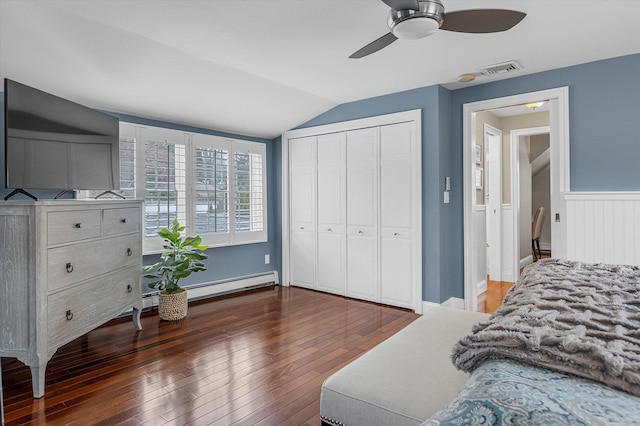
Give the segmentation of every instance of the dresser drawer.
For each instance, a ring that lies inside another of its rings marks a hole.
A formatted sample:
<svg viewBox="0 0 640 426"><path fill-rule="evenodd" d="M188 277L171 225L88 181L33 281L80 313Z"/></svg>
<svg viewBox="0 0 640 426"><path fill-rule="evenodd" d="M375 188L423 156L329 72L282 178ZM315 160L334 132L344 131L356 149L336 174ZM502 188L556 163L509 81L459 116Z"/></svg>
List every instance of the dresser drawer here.
<svg viewBox="0 0 640 426"><path fill-rule="evenodd" d="M102 232L103 236L111 236L134 232L139 232L141 228L141 210L138 208L111 208L103 210L103 225Z"/></svg>
<svg viewBox="0 0 640 426"><path fill-rule="evenodd" d="M47 213L47 237L49 246L62 243L80 241L100 236L101 224L101 210L97 209L93 210L63 211L53 211Z"/></svg>
<svg viewBox="0 0 640 426"><path fill-rule="evenodd" d="M89 281L78 286L72 287L48 296L48 349L56 348L76 338L136 305L140 306L141 290L141 272L139 267L131 267Z"/></svg>
<svg viewBox="0 0 640 426"><path fill-rule="evenodd" d="M94 276L121 269L129 266L140 265L141 259L141 244L139 234L133 234L53 248L47 251L47 275L49 292L86 280Z"/></svg>

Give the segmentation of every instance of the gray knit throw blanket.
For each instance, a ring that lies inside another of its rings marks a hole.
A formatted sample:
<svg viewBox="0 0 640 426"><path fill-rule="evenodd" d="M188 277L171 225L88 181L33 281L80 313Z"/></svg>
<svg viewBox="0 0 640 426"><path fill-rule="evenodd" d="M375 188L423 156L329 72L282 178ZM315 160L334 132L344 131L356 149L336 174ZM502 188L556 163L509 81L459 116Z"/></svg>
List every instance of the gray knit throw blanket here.
<svg viewBox="0 0 640 426"><path fill-rule="evenodd" d="M509 290L502 305L486 322L474 326L470 334L459 341L453 349L452 362L459 369L470 373L486 358L509 358L535 365L588 378L640 397L640 268L633 266L582 263L555 259L546 259L525 268L519 281Z"/></svg>

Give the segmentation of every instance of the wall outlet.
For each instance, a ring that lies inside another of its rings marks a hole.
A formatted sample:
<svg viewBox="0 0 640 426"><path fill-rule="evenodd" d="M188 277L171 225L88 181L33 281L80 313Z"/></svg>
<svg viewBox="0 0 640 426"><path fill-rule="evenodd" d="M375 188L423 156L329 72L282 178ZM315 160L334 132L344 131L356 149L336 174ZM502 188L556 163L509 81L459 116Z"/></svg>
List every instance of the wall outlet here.
<svg viewBox="0 0 640 426"><path fill-rule="evenodd" d="M270 256L269 254L265 254L265 264L269 264L270 262Z"/></svg>

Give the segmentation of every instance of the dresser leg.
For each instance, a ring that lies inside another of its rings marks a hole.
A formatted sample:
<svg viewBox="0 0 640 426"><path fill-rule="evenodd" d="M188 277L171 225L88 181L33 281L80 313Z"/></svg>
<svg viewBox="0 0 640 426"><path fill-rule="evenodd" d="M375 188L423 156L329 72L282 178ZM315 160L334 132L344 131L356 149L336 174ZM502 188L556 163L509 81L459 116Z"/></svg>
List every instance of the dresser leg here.
<svg viewBox="0 0 640 426"><path fill-rule="evenodd" d="M135 328L139 331L142 330L141 319L141 309L138 307L133 307L133 315L132 315Z"/></svg>
<svg viewBox="0 0 640 426"><path fill-rule="evenodd" d="M45 389L46 362L35 366L30 366L32 376L32 380L33 394L34 398L41 398L43 395L44 397Z"/></svg>

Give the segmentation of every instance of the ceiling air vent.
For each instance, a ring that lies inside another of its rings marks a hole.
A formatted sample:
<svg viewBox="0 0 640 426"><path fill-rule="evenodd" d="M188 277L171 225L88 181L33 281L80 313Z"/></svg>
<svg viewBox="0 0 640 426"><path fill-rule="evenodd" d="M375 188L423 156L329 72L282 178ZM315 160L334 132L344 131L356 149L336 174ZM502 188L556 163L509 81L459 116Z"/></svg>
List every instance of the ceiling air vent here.
<svg viewBox="0 0 640 426"><path fill-rule="evenodd" d="M497 64L489 65L478 68L478 70L484 75L495 75L502 74L522 69L523 68L518 61L514 60Z"/></svg>

